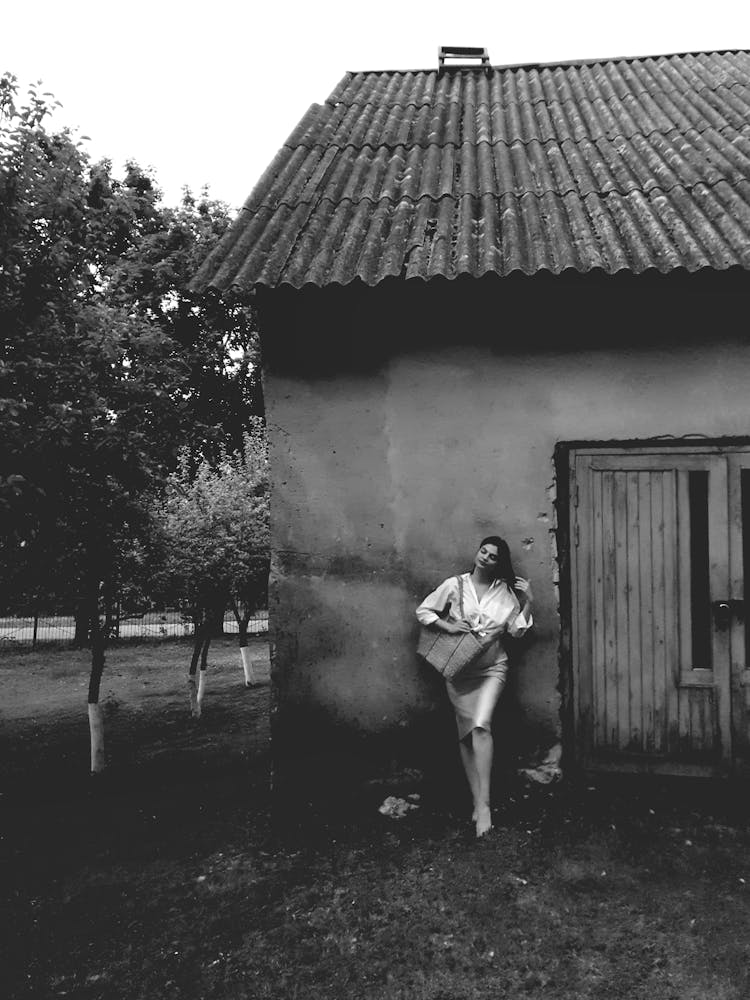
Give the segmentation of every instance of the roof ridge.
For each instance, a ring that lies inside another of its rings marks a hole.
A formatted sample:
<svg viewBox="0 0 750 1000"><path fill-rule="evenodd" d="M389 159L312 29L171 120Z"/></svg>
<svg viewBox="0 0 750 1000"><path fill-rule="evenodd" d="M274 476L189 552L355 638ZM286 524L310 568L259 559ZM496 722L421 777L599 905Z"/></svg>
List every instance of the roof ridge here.
<svg viewBox="0 0 750 1000"><path fill-rule="evenodd" d="M611 62L618 63L640 62L652 59L670 59L690 56L711 55L750 54L750 48L738 47L721 48L649 53L644 54L578 58L564 60L541 62L525 62L491 65L488 70L495 71L530 69L548 69L582 66L592 66ZM434 67L347 70L344 75L386 75L400 73L439 73L438 67ZM480 72L478 67L445 67L442 75L460 73L472 74ZM481 68L482 73L487 73L487 68Z"/></svg>
<svg viewBox="0 0 750 1000"><path fill-rule="evenodd" d="M350 109L357 107L373 107L412 108L417 109L434 106L434 102L426 101L409 100L404 103L394 103L386 104L376 99L368 99L359 105L356 100L344 105ZM507 104L542 104L547 105L555 103L576 103L576 98L569 96L551 100L542 95L527 98L510 98ZM736 88L743 90L750 89L750 84L736 79L730 83L724 82L714 86L703 80L701 87L693 88L697 94L706 91L717 92L722 88L730 91ZM620 102L624 99L614 94L606 96L602 95L592 98L586 95L591 104L596 100L601 100L608 104L613 102L613 98ZM310 105L322 110L324 107L335 108L344 103L339 96L334 102L328 98L322 104ZM651 95L652 91L643 83L639 90L630 90L628 96ZM492 107L492 97L478 101L470 106L475 108ZM660 92L669 95L683 92L676 84L664 89ZM447 100L439 103L446 105L464 103L459 100Z"/></svg>

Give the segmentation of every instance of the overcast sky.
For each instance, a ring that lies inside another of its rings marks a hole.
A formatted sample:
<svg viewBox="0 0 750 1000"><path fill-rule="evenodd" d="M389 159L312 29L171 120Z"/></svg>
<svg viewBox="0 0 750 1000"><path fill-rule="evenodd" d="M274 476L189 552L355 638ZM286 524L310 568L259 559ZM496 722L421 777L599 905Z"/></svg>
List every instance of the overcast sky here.
<svg viewBox="0 0 750 1000"><path fill-rule="evenodd" d="M3 11L0 45L0 71L12 71L23 84L40 79L64 106L56 120L92 137L87 146L93 157L108 156L119 170L126 157L153 167L168 202L176 202L184 183L197 190L207 182L213 194L238 208L310 103L322 103L347 70L436 67L439 44L486 46L493 65L700 50L750 48L750 4L745 0L667 0L586 0L506 2L377 0L360 6L355 0L311 0L307 3L248 0L242 4L219 0L131 0L124 4L87 0L16 0Z"/></svg>

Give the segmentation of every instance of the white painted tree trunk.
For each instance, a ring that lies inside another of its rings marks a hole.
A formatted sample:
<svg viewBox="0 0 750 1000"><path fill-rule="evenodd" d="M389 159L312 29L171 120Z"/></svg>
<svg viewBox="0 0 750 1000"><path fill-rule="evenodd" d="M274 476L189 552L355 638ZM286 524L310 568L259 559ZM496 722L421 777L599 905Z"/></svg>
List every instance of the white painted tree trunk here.
<svg viewBox="0 0 750 1000"><path fill-rule="evenodd" d="M90 737L91 759L91 774L97 774L105 770L104 736L104 726L101 705L88 703L88 710Z"/></svg>
<svg viewBox="0 0 750 1000"><path fill-rule="evenodd" d="M201 706L198 700L195 675L188 675L188 681L187 679L190 707L191 715L195 718L200 718L201 712Z"/></svg>
<svg viewBox="0 0 750 1000"><path fill-rule="evenodd" d="M246 687L252 687L257 683L257 679L254 670L253 662L251 656L249 647L240 647L240 651L241 655Z"/></svg>
<svg viewBox="0 0 750 1000"><path fill-rule="evenodd" d="M202 705L206 687L207 669L200 669L199 674L197 697L198 715L199 717L202 710Z"/></svg>

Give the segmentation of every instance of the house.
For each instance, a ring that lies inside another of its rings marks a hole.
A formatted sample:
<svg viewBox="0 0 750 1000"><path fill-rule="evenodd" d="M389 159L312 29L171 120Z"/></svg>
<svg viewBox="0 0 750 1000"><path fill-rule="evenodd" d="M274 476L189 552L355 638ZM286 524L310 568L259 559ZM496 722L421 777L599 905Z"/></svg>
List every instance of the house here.
<svg viewBox="0 0 750 1000"><path fill-rule="evenodd" d="M278 769L357 767L415 753L428 768L443 733L434 683L415 657L415 606L441 579L468 566L481 536L497 532L508 539L518 572L533 581L536 635L519 650L502 714L501 755L531 754L563 741L565 768L721 776L744 774L750 767L750 676L743 576L750 559L750 346L747 341L750 244L750 53L739 51L493 68L487 59L419 71L348 72L324 104L313 104L258 183L236 221L195 279L196 289L254 296L260 319L274 487L272 588L274 752Z"/></svg>

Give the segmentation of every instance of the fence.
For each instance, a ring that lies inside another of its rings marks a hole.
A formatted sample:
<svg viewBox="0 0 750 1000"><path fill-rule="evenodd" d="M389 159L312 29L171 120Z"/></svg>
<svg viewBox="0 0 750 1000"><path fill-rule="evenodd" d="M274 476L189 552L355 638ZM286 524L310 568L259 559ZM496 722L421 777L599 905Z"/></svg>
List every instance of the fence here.
<svg viewBox="0 0 750 1000"><path fill-rule="evenodd" d="M59 645L72 644L75 634L75 619L73 615L55 614L46 615L0 614L0 650L20 647L35 648L40 645L55 644ZM110 639L115 641L132 640L156 640L192 636L194 632L193 622L178 609L146 610L143 614L116 615L111 618ZM259 609L251 618L248 627L248 635L266 635L268 628L268 611ZM238 634L239 627L235 617L231 612L226 612L224 618L224 634Z"/></svg>

